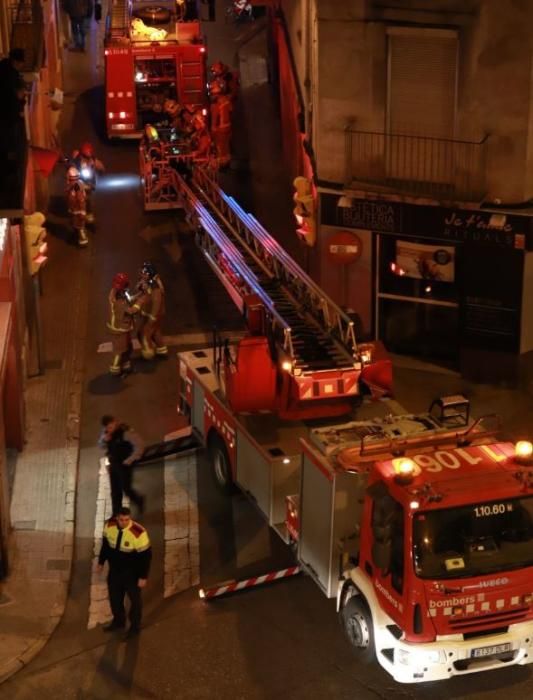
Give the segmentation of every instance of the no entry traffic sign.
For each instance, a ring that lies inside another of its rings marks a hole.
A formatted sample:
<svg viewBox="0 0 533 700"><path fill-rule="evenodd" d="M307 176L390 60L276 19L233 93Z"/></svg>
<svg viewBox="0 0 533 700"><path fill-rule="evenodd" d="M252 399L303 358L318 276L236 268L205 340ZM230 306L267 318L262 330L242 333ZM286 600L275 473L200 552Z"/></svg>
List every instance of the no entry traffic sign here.
<svg viewBox="0 0 533 700"><path fill-rule="evenodd" d="M329 235L326 242L326 248L327 254L331 261L335 263L344 265L355 262L361 256L362 250L362 241L355 233L347 231L338 231Z"/></svg>

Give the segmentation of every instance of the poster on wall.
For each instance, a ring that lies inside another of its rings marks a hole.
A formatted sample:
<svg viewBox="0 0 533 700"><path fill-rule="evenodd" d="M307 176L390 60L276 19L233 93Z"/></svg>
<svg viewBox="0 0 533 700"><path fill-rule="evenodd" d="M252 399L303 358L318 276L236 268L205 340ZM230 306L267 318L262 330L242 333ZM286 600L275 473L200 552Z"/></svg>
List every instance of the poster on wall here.
<svg viewBox="0 0 533 700"><path fill-rule="evenodd" d="M437 246L398 240L396 244L396 265L402 276L411 278L453 283L455 279L455 248L451 246Z"/></svg>

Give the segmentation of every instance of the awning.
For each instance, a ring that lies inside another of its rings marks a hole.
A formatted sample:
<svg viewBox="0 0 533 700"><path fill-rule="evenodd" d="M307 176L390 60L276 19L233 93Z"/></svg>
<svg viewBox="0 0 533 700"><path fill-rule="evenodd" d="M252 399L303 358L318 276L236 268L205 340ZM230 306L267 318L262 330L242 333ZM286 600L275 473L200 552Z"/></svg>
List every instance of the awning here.
<svg viewBox="0 0 533 700"><path fill-rule="evenodd" d="M60 153L59 151L32 146L30 148L31 151L34 170L44 175L44 176L48 178L60 157Z"/></svg>

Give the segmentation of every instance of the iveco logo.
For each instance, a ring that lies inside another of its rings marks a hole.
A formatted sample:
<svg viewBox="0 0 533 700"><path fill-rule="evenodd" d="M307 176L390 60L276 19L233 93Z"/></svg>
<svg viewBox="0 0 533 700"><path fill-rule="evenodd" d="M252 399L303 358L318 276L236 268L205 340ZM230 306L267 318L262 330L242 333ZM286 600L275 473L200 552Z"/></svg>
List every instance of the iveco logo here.
<svg viewBox="0 0 533 700"><path fill-rule="evenodd" d="M510 582L510 579L506 577L497 578L485 581L482 581L475 585L470 586L467 588L489 588L506 585Z"/></svg>

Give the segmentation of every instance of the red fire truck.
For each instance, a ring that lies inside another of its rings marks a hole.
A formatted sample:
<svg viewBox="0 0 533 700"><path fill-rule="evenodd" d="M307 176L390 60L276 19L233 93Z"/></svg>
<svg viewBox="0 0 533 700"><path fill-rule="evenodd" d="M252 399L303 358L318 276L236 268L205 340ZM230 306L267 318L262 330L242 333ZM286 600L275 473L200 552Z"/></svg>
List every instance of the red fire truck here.
<svg viewBox="0 0 533 700"><path fill-rule="evenodd" d="M251 497L269 524L286 542L296 541L298 563L328 597L335 597L346 636L363 663L374 659L400 683L433 681L470 673L533 662L533 464L531 443L496 442L492 430L446 417L448 407L468 404L461 396L441 399L445 409L440 417L433 414L383 416L392 406L386 402L362 405L355 419L316 428L305 422L285 422L272 415L234 413L211 361L211 350L180 353L181 403L190 416L193 429L207 447L216 481L227 491L234 484ZM381 417L359 420L370 413Z"/></svg>
<svg viewBox="0 0 533 700"><path fill-rule="evenodd" d="M328 597L335 597L346 635L363 661L375 658L399 683L430 681L485 670L533 662L533 448L530 442L497 442L494 420L470 421L468 401L462 396L442 397L423 415L406 415L395 401L385 398L389 377L387 360L376 358L377 345L358 346L349 319L317 288L250 214L246 213L202 171L194 171L192 178L180 183L181 196L201 249L246 318L250 334L235 345L215 339L211 348L179 353L180 410L189 415L193 431L206 445L217 484L227 492L237 486L251 497L269 524L287 543L294 541L299 564ZM375 400L360 398L366 386Z"/></svg>
<svg viewBox="0 0 533 700"><path fill-rule="evenodd" d="M137 0L113 0L107 20L105 44L105 78L107 135L112 138L138 138L146 124L165 125L166 121L164 108L165 102L177 102L182 105L207 107L205 44L197 21L181 21L176 14L177 4L172 0L158 0L157 5Z"/></svg>

